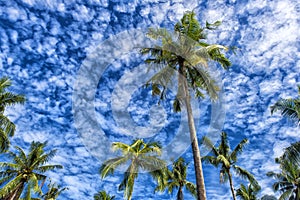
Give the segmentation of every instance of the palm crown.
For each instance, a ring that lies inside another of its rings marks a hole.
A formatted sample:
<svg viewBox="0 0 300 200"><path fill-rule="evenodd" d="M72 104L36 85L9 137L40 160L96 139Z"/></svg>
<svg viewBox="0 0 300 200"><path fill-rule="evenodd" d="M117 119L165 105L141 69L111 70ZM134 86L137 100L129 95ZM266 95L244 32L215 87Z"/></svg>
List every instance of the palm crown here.
<svg viewBox="0 0 300 200"><path fill-rule="evenodd" d="M25 188L24 196L27 200L31 198L31 190L40 195L42 194L41 188L46 177L43 173L53 169L62 168L62 165L46 165L47 162L55 156L56 150L52 150L48 153L43 152L46 145L46 143L32 142L27 156L21 147L15 147L18 153L15 153L11 151L8 152L8 155L12 158L13 162L0 162L0 167L3 169L0 172L0 185L7 184L0 189L0 198L5 199L18 199L21 195ZM39 181L42 182L41 186L38 185Z"/></svg>
<svg viewBox="0 0 300 200"><path fill-rule="evenodd" d="M279 157L281 158L276 158L275 160L277 164L280 164L280 169L282 170L278 173L274 172L269 172L268 171L267 176L277 179L277 180L278 181L273 184L273 189L276 191L280 191L281 193L280 200L286 200L284 199L295 200L300 199L300 168L298 164L284 157Z"/></svg>
<svg viewBox="0 0 300 200"><path fill-rule="evenodd" d="M257 200L257 197L256 196L259 190L259 189L252 186L252 184L250 184L247 186L246 186L242 184L241 185L239 189L237 189L236 194L241 200Z"/></svg>
<svg viewBox="0 0 300 200"><path fill-rule="evenodd" d="M182 200L184 199L183 194L183 188L185 187L187 191L188 191L195 197L197 197L197 193L195 184L186 180L187 178L187 169L188 165L182 157L181 157L173 163L173 167L171 170L167 170L167 174L166 178L167 180L160 183L155 190L158 191L164 191L166 188L170 194L171 193L176 189L178 190L177 195L177 200Z"/></svg>
<svg viewBox="0 0 300 200"><path fill-rule="evenodd" d="M125 144L120 142L115 142L111 145L114 151L119 150L121 151L122 155L104 162L99 171L102 178L104 178L108 175L113 174L116 168L129 162L129 165L125 172L123 180L119 186L119 190L124 190L124 197L130 200L132 197L134 183L138 175L141 170L149 172L155 179L159 180L163 180L164 175L162 171L165 167L165 162L157 157L161 155L161 147L158 142L153 142L145 143L142 139L137 139L130 145Z"/></svg>
<svg viewBox="0 0 300 200"><path fill-rule="evenodd" d="M211 45L201 40L206 38L204 34L205 27L203 29L195 18L195 12L187 12L180 21L175 26L175 33L173 34L169 33L166 29L155 29L153 28L149 29L148 36L154 39L161 39L161 45L148 48L143 48L141 51L142 54L151 54L150 58L146 59L146 63L155 65L151 65L161 70L147 82L146 86L151 85L153 94L161 96L160 97L162 101L166 94L166 90L169 85L174 83L172 81L177 72L187 80L188 86L194 90L197 97L204 97L203 91L204 89L213 100L217 99L218 86L216 85L214 80L210 76L210 75L203 66L207 67L209 60L213 60L219 62L225 70L232 64L230 62L220 50L227 50L227 47L215 44ZM180 100L182 89L178 88L178 93L174 103L174 111L180 111ZM220 24L217 22L213 24L207 24L206 29L212 29Z"/></svg>
<svg viewBox="0 0 300 200"><path fill-rule="evenodd" d="M11 80L6 77L2 77L4 78L0 78L0 152L2 152L6 151L9 147L10 142L8 137L10 137L14 135L15 129L15 125L9 120L7 116L4 115L4 112L7 106L10 106L18 104L23 104L25 101L25 96L16 94L6 91L7 88L11 86Z"/></svg>
<svg viewBox="0 0 300 200"><path fill-rule="evenodd" d="M202 159L206 162L207 162L217 167L221 166L220 173L220 182L223 183L229 180L231 190L233 197L233 199L236 199L236 195L235 195L231 172L230 169L232 168L240 177L248 179L252 185L255 190L260 188L258 184L253 175L246 170L237 165L236 166L238 156L243 150L244 146L248 143L248 139L244 139L233 149L235 150L231 151L227 137L227 133L223 132L221 134L221 139L220 143L218 147L214 146L210 140L210 139L204 136L202 140L203 144L210 149L211 149L211 155L204 156Z"/></svg>
<svg viewBox="0 0 300 200"><path fill-rule="evenodd" d="M107 192L103 190L101 191L100 191L94 195L94 200L114 200L115 198L115 196L110 196L110 195L106 193Z"/></svg>

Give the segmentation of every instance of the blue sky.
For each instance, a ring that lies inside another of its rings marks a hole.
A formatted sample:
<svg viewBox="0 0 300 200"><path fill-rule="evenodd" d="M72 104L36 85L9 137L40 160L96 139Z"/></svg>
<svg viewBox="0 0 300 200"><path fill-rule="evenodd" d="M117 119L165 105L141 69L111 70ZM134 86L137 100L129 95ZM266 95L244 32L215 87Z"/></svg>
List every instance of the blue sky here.
<svg viewBox="0 0 300 200"><path fill-rule="evenodd" d="M253 1L218 0L214 1L146 0L142 1L91 0L83 1L43 0L19 0L5 1L0 0L0 74L11 77L13 81L13 91L25 94L27 98L26 104L7 110L7 114L17 125L17 132L13 139L12 144L27 148L32 140L44 141L48 140L49 146L59 149L53 162L64 166L63 170L47 173L53 180L70 188L62 194L61 199L92 199L92 195L102 188L121 199L123 192L116 192L121 177L119 173L102 181L97 172L103 158L99 152L107 150L110 142L121 140L129 143L134 133L147 138L160 139L166 147L170 142L172 149L177 149L191 163L193 155L183 142L174 140L181 132L184 115L171 113L170 102L162 103L160 107L156 106L157 99L153 99L147 90L141 89L141 82L133 82L140 69L144 74L142 60L135 51L131 52L125 48L133 44L136 38L132 35L128 36L126 30L146 30L150 27L162 27L172 30L173 26L182 16L185 11L195 9L199 22L222 20L223 22L219 29L209 34L208 39L210 43L220 43L227 46L237 46L239 50L236 55L228 53L233 65L230 70L215 73L217 66L212 66L212 72L220 79L223 86L222 111L225 121L220 125L228 134L233 146L246 136L251 141L240 158L240 165L252 172L257 178L262 188L261 194L272 194L271 184L272 180L264 176L268 171L277 169L274 160L290 142L299 141L299 130L293 123L281 118L278 114L271 116L269 107L280 98L297 97L296 85L300 83L299 44L299 27L300 5L295 0ZM84 132L76 126L76 117L72 108L78 102L76 84L81 83L80 71L90 64L88 59L93 59L105 52L105 41L112 41L114 37L120 40L119 49L115 49L119 56L108 55L110 62L96 78L95 87L87 89L92 100L96 114L92 118L95 123L91 130ZM208 199L230 199L230 191L227 185L219 185L218 170L204 164L204 170ZM156 197L153 193L154 185L147 184L151 179L142 173L135 184L133 199L175 199L174 195L162 194ZM217 105L211 106L208 100L195 103L196 117L200 136L205 135L209 130L211 108L218 108ZM119 113L125 110L127 114L124 121ZM193 181L193 169L191 164L189 178ZM124 125L137 123L128 130ZM240 180L235 178L236 188ZM117 88L125 83L125 88ZM144 75L137 79L144 80ZM122 101L121 96L127 98Z"/></svg>

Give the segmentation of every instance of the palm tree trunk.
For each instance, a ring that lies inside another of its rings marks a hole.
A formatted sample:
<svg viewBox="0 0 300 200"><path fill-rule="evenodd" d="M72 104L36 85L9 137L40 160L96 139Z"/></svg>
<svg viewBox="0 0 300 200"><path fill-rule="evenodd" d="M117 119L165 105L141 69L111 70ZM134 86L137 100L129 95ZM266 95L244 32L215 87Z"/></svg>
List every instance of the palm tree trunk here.
<svg viewBox="0 0 300 200"><path fill-rule="evenodd" d="M180 68L179 81L179 88L181 83L182 85L183 83L183 96L186 107L188 118L188 122L190 134L190 139L192 143L192 150L193 154L194 164L196 179L197 196L197 200L206 200L206 195L204 179L201 159L196 130L195 126L194 121L191 104L190 101L190 95L188 87L188 85L185 74L184 63L182 62L183 63L179 63Z"/></svg>
<svg viewBox="0 0 300 200"><path fill-rule="evenodd" d="M295 186L297 187L295 191L296 195L296 198L294 199L299 199L300 198L299 193L298 185Z"/></svg>
<svg viewBox="0 0 300 200"><path fill-rule="evenodd" d="M16 189L5 197L4 196L3 200L18 200L20 197L24 187L24 183L22 181L16 188Z"/></svg>
<svg viewBox="0 0 300 200"><path fill-rule="evenodd" d="M232 176L229 170L228 169L228 174L230 186L232 194L234 200L236 200L236 196L234 190L233 181L232 180Z"/></svg>
<svg viewBox="0 0 300 200"><path fill-rule="evenodd" d="M177 200L184 200L182 188L182 186L180 186L177 194Z"/></svg>

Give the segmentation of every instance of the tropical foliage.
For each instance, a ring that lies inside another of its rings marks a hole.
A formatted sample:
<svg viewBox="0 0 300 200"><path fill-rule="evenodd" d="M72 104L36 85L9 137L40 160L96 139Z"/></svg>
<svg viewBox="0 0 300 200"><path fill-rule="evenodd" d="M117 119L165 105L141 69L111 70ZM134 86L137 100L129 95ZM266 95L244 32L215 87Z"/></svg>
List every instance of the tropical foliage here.
<svg viewBox="0 0 300 200"><path fill-rule="evenodd" d="M273 184L273 188L275 191L279 191L281 194L279 200L296 200L300 199L300 166L291 161L281 157L275 160L278 165L279 163L281 171L279 173L273 172L269 172L268 171L267 176L275 178L278 181Z"/></svg>
<svg viewBox="0 0 300 200"><path fill-rule="evenodd" d="M167 170L166 177L167 181L165 181L161 182L161 184L157 186L156 191L164 191L166 188L170 194L171 193L176 189L177 191L177 200L182 200L184 199L184 195L183 190L184 188L196 198L197 196L196 185L191 182L187 181L187 169L188 165L182 157L181 156L178 160L173 163L173 167L172 170Z"/></svg>
<svg viewBox="0 0 300 200"><path fill-rule="evenodd" d="M50 179L50 183L48 185L48 191L44 194L42 195L42 199L45 200L56 200L60 194L64 191L68 189L67 187L63 187L54 183L53 184L51 180Z"/></svg>
<svg viewBox="0 0 300 200"><path fill-rule="evenodd" d="M298 93L299 97L294 99L291 98L287 99L281 99L276 102L272 107L271 105L271 114L273 114L275 112L280 112L282 116L287 117L291 119L297 123L299 126L300 124L300 86L299 84L298 89Z"/></svg>
<svg viewBox="0 0 300 200"><path fill-rule="evenodd" d="M0 78L0 153L8 150L10 144L9 137L12 137L14 134L16 129L14 123L10 121L8 117L4 114L6 107L11 106L18 104L23 104L25 101L25 97L22 95L15 94L11 92L7 91L7 90L11 85L11 80L7 77L2 77L4 78Z"/></svg>
<svg viewBox="0 0 300 200"><path fill-rule="evenodd" d="M222 131L221 136L221 140L219 146L214 146L210 139L206 137L203 137L202 142L208 149L211 149L211 155L204 156L202 159L207 163L209 163L216 167L221 167L220 172L220 182L223 183L229 180L229 182L232 194L234 200L236 200L236 194L235 196L234 186L232 178L231 169L233 169L239 177L249 180L255 190L258 190L260 187L252 174L238 165L236 165L237 161L238 155L242 153L244 146L248 143L248 139L244 139L231 151L226 133Z"/></svg>
<svg viewBox="0 0 300 200"><path fill-rule="evenodd" d="M143 48L140 52L144 55L150 54L149 58L145 60L150 66L159 71L146 83L146 87L151 85L153 95L158 95L162 101L166 97L167 88L177 80L178 84L177 92L173 107L176 112L181 111L183 105L185 106L188 114L188 121L194 159L194 164L198 196L198 199L206 200L206 195L201 160L198 144L196 130L194 123L193 115L191 106L189 89L193 90L196 97L204 97L204 90L212 100L217 100L219 88L206 69L210 61L215 61L221 64L224 69L228 69L231 64L222 52L222 50L228 50L224 46L216 44L209 44L204 41L206 38L204 30L211 30L216 28L221 22L216 22L212 24L207 23L205 27L201 27L194 12L186 12L180 22L176 24L174 29L175 33L171 34L165 29L160 28L156 29L153 28L149 29L148 36L153 39L161 41L161 46L156 46Z"/></svg>
<svg viewBox="0 0 300 200"><path fill-rule="evenodd" d="M115 196L110 196L110 195L106 193L107 192L103 190L101 191L100 191L94 195L94 200L114 200L115 198Z"/></svg>
<svg viewBox="0 0 300 200"><path fill-rule="evenodd" d="M236 196L240 198L242 200L257 200L257 197L256 196L259 190L259 188L257 188L253 187L250 183L248 186L246 186L243 184L241 184L239 189L236 190Z"/></svg>
<svg viewBox="0 0 300 200"><path fill-rule="evenodd" d="M158 157L161 155L161 148L160 144L156 142L152 142L146 143L140 139L136 139L132 144L128 145L124 143L119 142L115 142L112 144L112 148L114 151L119 150L121 151L122 155L104 162L99 171L102 179L109 175L113 174L116 168L129 162L129 165L125 172L122 182L119 186L119 190L124 190L124 197L131 200L134 187L134 183L137 177L139 172L144 171L149 173L158 181L162 181L164 176L165 162Z"/></svg>
<svg viewBox="0 0 300 200"><path fill-rule="evenodd" d="M49 162L53 158L56 153L56 150L52 150L47 153L43 150L45 149L47 143L33 142L32 141L29 151L27 155L21 147L16 147L17 153L10 151L9 150L8 155L12 160L12 162L0 162L0 167L3 171L0 171L0 186L5 184L0 190L0 198L4 200L18 199L22 196L26 199L30 199L33 192L38 195L42 195L42 191L41 189L46 179L44 173L50 170L59 169L63 167L60 165L49 165L45 163Z"/></svg>

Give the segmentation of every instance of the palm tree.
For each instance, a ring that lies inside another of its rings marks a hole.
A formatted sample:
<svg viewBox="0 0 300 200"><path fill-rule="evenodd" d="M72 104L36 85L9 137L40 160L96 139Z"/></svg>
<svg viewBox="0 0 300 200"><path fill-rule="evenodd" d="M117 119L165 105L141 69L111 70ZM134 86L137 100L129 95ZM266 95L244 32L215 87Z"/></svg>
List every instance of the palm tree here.
<svg viewBox="0 0 300 200"><path fill-rule="evenodd" d="M197 198L197 192L195 184L186 180L187 176L187 169L188 165L182 157L180 157L177 161L173 163L173 166L172 171L168 170L167 173L167 177L168 181L162 183L161 185L157 186L156 191L163 191L167 188L169 193L173 193L173 190L178 189L177 196L177 200L182 200L184 199L183 195L183 191L184 187L196 198Z"/></svg>
<svg viewBox="0 0 300 200"><path fill-rule="evenodd" d="M254 187L250 184L247 186L246 186L242 184L241 184L240 188L236 190L236 196L237 196L242 200L257 200L257 197L256 196L259 190L258 189Z"/></svg>
<svg viewBox="0 0 300 200"><path fill-rule="evenodd" d="M236 173L236 174L242 178L248 179L254 188L254 189L258 189L260 188L257 182L251 173L244 169L239 166L236 165L237 161L237 157L243 150L244 146L248 143L248 139L244 139L233 149L235 150L231 151L227 137L227 133L223 132L221 134L221 139L220 143L218 147L214 146L210 140L210 139L204 136L202 140L203 144L210 149L212 149L211 154L213 155L208 155L203 157L202 159L206 162L211 164L216 167L219 167L221 164L220 177L220 182L223 183L229 180L229 182L232 194L234 200L236 200L236 196L234 191L234 187L232 178L231 169L233 169Z"/></svg>
<svg viewBox="0 0 300 200"><path fill-rule="evenodd" d="M46 179L46 176L42 174L50 170L63 168L61 165L45 165L48 161L54 157L56 153L56 150L52 150L47 153L43 151L47 143L32 142L27 156L24 151L20 147L16 147L17 153L10 151L9 150L8 155L12 158L13 162L0 162L0 168L2 168L2 171L0 171L0 186L5 184L0 190L0 199L6 200L19 199L24 190L23 196L27 199L31 199L31 190L33 189L34 193L42 195L41 187L42 187ZM39 186L39 182L42 184Z"/></svg>
<svg viewBox="0 0 300 200"><path fill-rule="evenodd" d="M51 180L50 179L50 183L48 185L48 191L44 194L42 196L43 200L53 200L57 199L60 194L65 190L69 190L68 189L67 187L63 187L63 189L61 186L54 183L53 184Z"/></svg>
<svg viewBox="0 0 300 200"><path fill-rule="evenodd" d="M111 196L108 194L103 190L99 192L94 195L94 200L114 200L115 198L115 196Z"/></svg>
<svg viewBox="0 0 300 200"><path fill-rule="evenodd" d="M157 181L162 181L165 175L163 171L166 166L165 162L157 157L161 155L161 146L156 142L152 142L146 143L141 139L135 139L133 143L129 145L119 142L115 142L111 145L114 151L121 150L122 155L104 162L99 171L102 178L114 173L116 168L129 162L129 165L125 172L124 177L118 189L120 190L124 190L124 198L131 200L135 181L138 176L138 174L141 170L149 172Z"/></svg>
<svg viewBox="0 0 300 200"><path fill-rule="evenodd" d="M175 29L176 39L165 29L149 29L148 36L153 39L157 40L161 39L161 45L142 49L141 54L145 55L150 53L150 58L145 60L145 63L157 65L160 71L149 80L146 84L146 86L152 86L152 95L158 95L162 101L165 98L168 86L173 85L177 75L178 84L177 93L173 106L173 107L176 112L180 111L184 104L187 111L189 128L193 154L198 198L202 200L206 199L206 195L201 160L196 131L190 99L190 89L195 90L195 97L204 97L203 91L207 92L211 99L216 100L218 96L217 93L219 89L207 71L203 67L207 67L208 62L212 60L221 64L224 69L228 69L231 64L221 51L227 49L226 47L219 45L210 45L204 42L205 37L204 30L207 29L215 29L219 24L219 22L212 24L207 23L206 27L202 28L195 17L196 16L194 12L186 12L180 22L175 25Z"/></svg>
<svg viewBox="0 0 300 200"><path fill-rule="evenodd" d="M267 176L277 179L277 180L278 181L273 184L273 189L282 193L279 199L279 200L283 200L287 199L292 200L299 200L300 198L300 169L299 165L293 162L286 159L282 159L282 157L275 159L275 162L280 165L281 172L277 173L273 172L269 172L268 171Z"/></svg>
<svg viewBox="0 0 300 200"><path fill-rule="evenodd" d="M276 102L272 107L271 105L271 114L278 111L281 112L281 115L289 118L296 122L299 126L300 124L300 85L298 85L298 91L299 97L295 99L290 98L288 99L281 99Z"/></svg>
<svg viewBox="0 0 300 200"><path fill-rule="evenodd" d="M25 97L22 95L15 94L7 91L6 90L10 85L11 87L11 80L6 77L2 77L4 78L0 78L0 152L5 152L9 147L10 142L9 141L8 137L12 137L14 134L15 130L15 126L4 114L4 112L7 106L10 106L18 104L23 104L25 101Z"/></svg>

